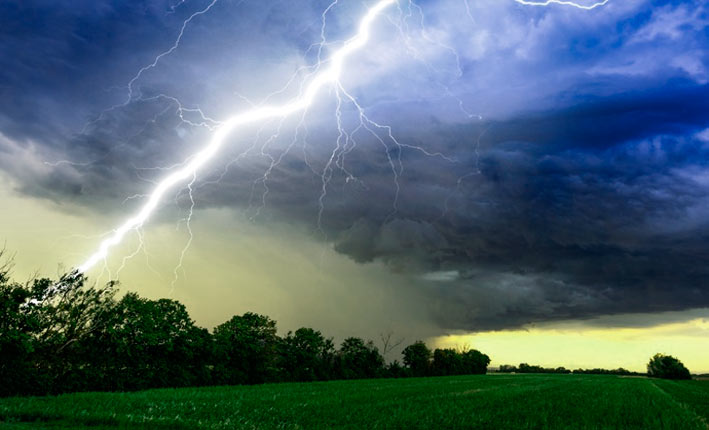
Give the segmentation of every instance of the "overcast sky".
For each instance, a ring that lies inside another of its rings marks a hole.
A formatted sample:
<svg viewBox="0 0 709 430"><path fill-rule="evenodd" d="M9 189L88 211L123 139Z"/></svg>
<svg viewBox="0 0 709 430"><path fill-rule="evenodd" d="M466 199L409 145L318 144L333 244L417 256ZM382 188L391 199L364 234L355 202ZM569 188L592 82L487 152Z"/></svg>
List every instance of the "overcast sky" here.
<svg viewBox="0 0 709 430"><path fill-rule="evenodd" d="M247 309L270 314L286 330L309 324L337 336L395 331L410 338L521 329L558 323L597 330L638 329L705 319L709 302L709 11L706 1L613 0L591 11L562 5L526 6L511 0L401 0L376 21L368 48L346 60L341 90L324 89L307 113L233 132L225 148L188 189L174 191L147 225L112 254L107 271L88 274L99 281L118 276L124 288L153 297L171 296L185 302L198 323L209 327ZM81 263L99 245L100 237L139 207L156 182L207 142L218 122L261 102L278 103L294 97L319 57L326 58L355 30L370 1L340 0L323 16L329 1L220 0L70 1L9 1L0 3L0 178L0 238L16 255L16 275L22 279L36 270L48 276ZM706 352L706 323L690 327L705 336L694 340Z"/></svg>

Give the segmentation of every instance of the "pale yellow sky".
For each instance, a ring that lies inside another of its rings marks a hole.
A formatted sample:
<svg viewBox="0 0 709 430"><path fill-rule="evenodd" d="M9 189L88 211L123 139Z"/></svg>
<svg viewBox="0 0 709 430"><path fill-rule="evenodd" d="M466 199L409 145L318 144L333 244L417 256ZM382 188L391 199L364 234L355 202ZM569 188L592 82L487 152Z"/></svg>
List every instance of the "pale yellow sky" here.
<svg viewBox="0 0 709 430"><path fill-rule="evenodd" d="M213 327L234 315L249 311L264 313L277 321L281 331L293 330L301 326L312 326L337 339L355 335L377 340L379 333L393 331L396 337L405 337L404 345L425 338L431 346L470 346L491 355L493 366L524 362L546 366L625 368L642 372L649 357L657 352L676 355L695 373L709 372L709 310L698 310L654 316L609 317L588 321L564 322L541 324L522 330L444 335L429 318L425 298L416 296L416 289L406 287L412 281L378 264L358 264L334 251L298 227L286 223L252 222L244 216L228 210L198 211L192 224L194 238L173 287L174 272L188 238L185 227L174 222L148 225L144 233L149 257L142 251L129 261L119 275L123 288L148 297L170 297L185 303L193 318L202 326ZM0 238L11 253L16 253L14 275L16 280L25 280L34 273L54 278L64 266L78 265L99 242L99 234L110 230L119 219L87 213L76 213L52 203L21 196L12 191L12 183L7 177L0 180ZM114 271L120 266L122 258L134 251L137 243L134 239L117 250L109 264ZM649 327L625 327L644 320L670 321ZM92 277L107 280L107 274L90 273ZM395 353L389 359L400 358Z"/></svg>
<svg viewBox="0 0 709 430"><path fill-rule="evenodd" d="M595 327L591 324L602 322L603 317L583 323L567 322L548 324L521 330L442 336L434 339L432 344L439 347L460 347L468 345L491 355L492 367L504 364L517 365L522 362L550 367L564 366L569 369L584 368L622 368L643 372L650 357L658 352L677 356L694 373L709 373L709 310L704 309L706 317L648 327L625 328L611 327ZM674 313L680 318L682 313Z"/></svg>
<svg viewBox="0 0 709 430"><path fill-rule="evenodd" d="M380 332L415 333L421 337L429 337L435 333L423 307L423 299L415 297L415 290L406 289L406 280L378 264L361 265L338 253L292 224L255 222L230 210L207 210L197 212L191 225L194 236L174 283L174 273L189 237L184 225L176 222L151 224L143 231L147 254L141 251L127 261L123 270L116 272L124 257L133 253L139 246L135 236L115 250L109 263L112 277L120 280L122 289L153 298L170 297L185 303L192 317L202 326L212 327L246 311L263 313L277 320L281 330L293 330L303 326L311 326L338 338L355 335L377 338ZM0 225L11 226L0 234L9 252L15 254L14 278L24 280L37 272L42 276L57 277L60 265L65 268L78 265L100 242L100 233L110 231L118 222L118 218L67 214L54 204L20 196L10 191L7 181L1 181L0 198L7 203L0 210ZM109 279L108 273L97 269L89 273L90 278L104 282Z"/></svg>

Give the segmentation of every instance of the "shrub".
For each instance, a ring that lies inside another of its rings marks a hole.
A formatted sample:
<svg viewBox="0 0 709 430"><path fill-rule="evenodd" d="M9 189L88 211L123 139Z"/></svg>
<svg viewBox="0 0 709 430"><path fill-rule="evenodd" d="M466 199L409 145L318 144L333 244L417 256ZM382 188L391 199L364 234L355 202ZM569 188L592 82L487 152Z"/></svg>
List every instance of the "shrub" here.
<svg viewBox="0 0 709 430"><path fill-rule="evenodd" d="M648 375L652 377L667 379L692 379L689 370L677 358L667 355L657 353L651 358L647 366Z"/></svg>

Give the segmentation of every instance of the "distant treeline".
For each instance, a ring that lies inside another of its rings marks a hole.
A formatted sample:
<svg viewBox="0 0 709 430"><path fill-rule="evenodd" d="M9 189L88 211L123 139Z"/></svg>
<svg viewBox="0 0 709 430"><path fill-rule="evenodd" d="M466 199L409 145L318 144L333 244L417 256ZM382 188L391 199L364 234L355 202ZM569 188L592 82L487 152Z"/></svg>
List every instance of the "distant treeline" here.
<svg viewBox="0 0 709 430"><path fill-rule="evenodd" d="M485 374L490 358L476 350L437 349L433 352L421 341L405 348L402 365L397 361L387 364L374 343L355 337L346 338L337 349L333 341L312 328L301 328L284 336L277 336L276 322L266 316L251 313L235 316L210 332L195 325L183 304L170 299L148 300L132 292L117 300L116 284L110 283L103 287L87 286L85 277L75 274L67 276L56 282L44 278L24 285L10 281L7 270L0 268L0 395L53 394L62 392L132 390L151 388L274 382L434 375Z"/></svg>
<svg viewBox="0 0 709 430"><path fill-rule="evenodd" d="M547 368L536 365L530 365L526 363L520 363L517 367L510 365L501 365L496 371L500 373L540 373L563 374L599 374L614 375L637 376L645 376L648 374L630 371L623 368L613 369L604 369L600 368L588 369L579 369L571 370L564 367L551 368Z"/></svg>

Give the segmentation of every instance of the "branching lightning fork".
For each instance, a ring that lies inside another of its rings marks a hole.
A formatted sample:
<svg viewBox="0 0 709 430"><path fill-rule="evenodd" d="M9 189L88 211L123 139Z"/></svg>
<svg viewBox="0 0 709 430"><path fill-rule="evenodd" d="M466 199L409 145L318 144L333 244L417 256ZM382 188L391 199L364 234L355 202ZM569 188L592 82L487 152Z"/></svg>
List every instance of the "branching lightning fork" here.
<svg viewBox="0 0 709 430"><path fill-rule="evenodd" d="M525 0L514 0L518 3L529 6L549 6L553 4L556 4L565 6L569 6L581 9L588 10L594 9L598 7L606 5L610 0L604 0L600 1L587 5L583 5L572 1L560 0L531 1Z"/></svg>
<svg viewBox="0 0 709 430"><path fill-rule="evenodd" d="M147 201L138 212L116 229L110 237L102 241L97 251L81 264L77 269L79 273L84 273L101 261L106 259L111 248L121 243L127 233L140 227L149 219L166 193L175 186L191 179L222 147L227 137L240 126L269 119L285 117L308 108L312 103L319 90L328 84L337 83L341 75L344 61L355 52L364 47L370 37L370 31L373 21L389 6L397 0L381 0L368 10L360 22L357 34L351 38L327 60L327 68L315 74L299 97L284 105L259 107L233 116L222 123L216 130L209 144L199 152L185 165L161 180L149 196Z"/></svg>
<svg viewBox="0 0 709 430"><path fill-rule="evenodd" d="M323 26L320 43L310 46L317 49L317 63L307 75L307 85L302 86L298 97L282 105L268 105L254 106L250 109L220 122L206 118L198 108L193 110L201 115L202 123L193 125L208 126L213 132L212 138L203 149L190 157L182 164L175 167L174 171L158 182L139 211L129 218L102 241L97 250L76 268L76 273L85 273L101 261L105 262L111 248L121 243L128 232L138 231L156 210L167 193L179 184L187 184L191 203L189 213L185 221L189 223L194 207L194 200L191 193L197 174L220 150L229 135L245 125L273 119L283 119L297 112L305 113L312 104L318 92L327 85L332 85L338 99L336 116L340 133L337 140L337 146L331 155L322 173L322 193L319 200L318 227L324 209L323 202L334 164L349 174L343 167L341 157L354 146L352 135L361 127L369 131L386 147L386 145L373 129L381 131L400 148L408 148L418 150L429 156L440 156L449 161L454 161L439 153L430 153L422 148L399 143L388 126L381 125L367 118L362 108L339 82L345 60L364 47L370 38L370 30L375 19L398 0L380 0L370 8L360 21L357 33L349 39L327 59L321 59L322 49L327 44L324 33L325 15L339 0L335 0L323 14ZM169 50L162 53L150 64L142 68L129 82L126 105L134 99L133 86L143 73L155 67L160 59L176 49L189 21L209 10L218 0L212 0L206 8L190 16L183 24L176 42ZM341 106L343 99L353 104L359 113L360 127L349 133L344 132L340 126ZM541 1L513 0L523 5L546 7L554 4L588 10L605 5L610 0L604 0L585 5L565 0L545 0ZM398 193L397 177L403 170L401 159L393 160L387 151L388 160L393 172ZM460 59L452 47L430 40L429 41L451 51L455 57L460 72ZM177 103L182 120L182 112L191 110L182 107L177 99L159 95ZM264 176L264 185L269 172L281 160L271 159L271 166ZM413 0L408 0L410 5L419 10L423 20L423 13ZM464 0L467 14L472 19L469 4ZM461 109L470 117L474 116L464 110L462 103L459 99ZM176 276L180 265L174 270Z"/></svg>

